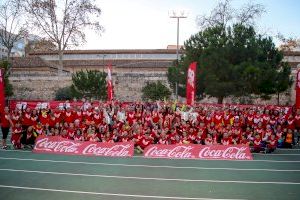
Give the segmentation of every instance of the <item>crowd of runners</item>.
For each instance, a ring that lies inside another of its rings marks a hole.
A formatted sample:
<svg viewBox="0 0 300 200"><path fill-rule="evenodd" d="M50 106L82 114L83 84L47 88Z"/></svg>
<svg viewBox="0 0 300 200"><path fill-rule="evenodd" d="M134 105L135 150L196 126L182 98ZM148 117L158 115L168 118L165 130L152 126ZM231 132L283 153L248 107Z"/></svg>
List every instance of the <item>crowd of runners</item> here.
<svg viewBox="0 0 300 200"><path fill-rule="evenodd" d="M227 105L198 104L191 106L170 102L164 102L158 101L154 103L140 102L127 103L117 102L109 102L111 103L82 101L74 103L66 102L54 108L50 108L49 104L32 108L26 105L16 106L10 109L6 107L4 112L1 116L1 125L3 137L2 144L2 148L7 148L6 138L11 130L11 141L15 149L28 148L32 148L38 135L58 136L72 140L81 141L104 142L111 143L133 141L138 152L142 152L149 144L188 144L211 145L219 144L224 145L230 145L243 144L250 145L252 150L256 152L265 151L270 152L274 151L277 147L283 147L290 148L299 142L300 115L300 111L294 111L289 107L267 106L259 106L251 105L247 106Z"/></svg>

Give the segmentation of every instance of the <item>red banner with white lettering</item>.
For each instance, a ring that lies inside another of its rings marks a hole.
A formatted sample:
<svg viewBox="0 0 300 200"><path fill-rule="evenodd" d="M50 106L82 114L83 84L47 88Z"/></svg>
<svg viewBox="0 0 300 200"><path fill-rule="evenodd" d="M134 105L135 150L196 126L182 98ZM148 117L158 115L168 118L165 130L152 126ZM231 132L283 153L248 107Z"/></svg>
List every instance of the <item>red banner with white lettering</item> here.
<svg viewBox="0 0 300 200"><path fill-rule="evenodd" d="M223 145L201 145L191 144L189 145L151 145L147 147L144 151L144 157L151 158L158 158L181 159L201 159L222 160L253 160L252 154L251 154L249 146L245 145L231 145L227 146Z"/></svg>
<svg viewBox="0 0 300 200"><path fill-rule="evenodd" d="M108 68L107 71L108 69L107 80L107 93L108 101L112 101L113 99L113 92L112 77L112 68L111 63L109 66L108 64Z"/></svg>
<svg viewBox="0 0 300 200"><path fill-rule="evenodd" d="M93 142L86 142L76 141L65 139L59 136L40 136L36 139L36 143L34 147L33 152L38 153L49 153L53 154L74 155L94 156L115 157L132 157L134 153L134 142L107 143Z"/></svg>
<svg viewBox="0 0 300 200"><path fill-rule="evenodd" d="M198 63L195 62L191 63L188 69L187 75L186 92L186 103L189 105L193 105L194 103L195 96L196 82L196 70L197 64Z"/></svg>
<svg viewBox="0 0 300 200"><path fill-rule="evenodd" d="M300 107L300 70L298 70L297 73L296 88L295 87L296 91L296 101L295 105L298 110Z"/></svg>
<svg viewBox="0 0 300 200"><path fill-rule="evenodd" d="M5 103L5 93L4 78L4 70L0 68L0 112L3 112L4 111Z"/></svg>

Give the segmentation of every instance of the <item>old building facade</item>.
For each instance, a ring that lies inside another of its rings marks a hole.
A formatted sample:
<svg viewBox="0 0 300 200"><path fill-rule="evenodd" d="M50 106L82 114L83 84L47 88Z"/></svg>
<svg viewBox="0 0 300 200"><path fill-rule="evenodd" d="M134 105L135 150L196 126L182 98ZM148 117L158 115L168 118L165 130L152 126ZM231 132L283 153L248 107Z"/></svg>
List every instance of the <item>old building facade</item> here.
<svg viewBox="0 0 300 200"><path fill-rule="evenodd" d="M10 78L15 90L15 99L37 99L44 100L53 99L57 89L71 85L71 76L74 72L87 69L105 71L108 64L113 65L113 76L114 92L117 99L125 101L141 100L141 89L145 86L147 82L162 80L167 86L167 72L168 68L176 58L176 49L171 48L167 49L147 49L125 50L70 50L64 52L64 75L57 78L58 58L57 53L53 52L41 52L29 54L29 57L21 58L15 58L13 61L12 75ZM285 59L289 63L293 70L292 74L295 78L296 69L300 68L300 51L289 51L284 53ZM290 91L283 95L282 104L293 104L295 96L293 86ZM203 101L215 101L212 99L207 99ZM272 103L273 100L266 103Z"/></svg>

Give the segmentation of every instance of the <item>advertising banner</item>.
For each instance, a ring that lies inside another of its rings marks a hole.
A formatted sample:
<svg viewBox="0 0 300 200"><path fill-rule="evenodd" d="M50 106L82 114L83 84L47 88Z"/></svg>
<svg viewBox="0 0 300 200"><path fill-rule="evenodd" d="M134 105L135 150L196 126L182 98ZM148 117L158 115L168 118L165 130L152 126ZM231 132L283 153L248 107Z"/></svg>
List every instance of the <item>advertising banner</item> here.
<svg viewBox="0 0 300 200"><path fill-rule="evenodd" d="M189 105L194 105L195 96L196 82L196 68L197 64L198 63L194 62L192 63L191 63L188 69L187 77L186 90L186 103Z"/></svg>
<svg viewBox="0 0 300 200"><path fill-rule="evenodd" d="M59 136L39 136L36 140L35 146L33 150L34 153L48 153L53 154L74 155L93 156L116 157L132 157L134 153L134 142L107 143L95 142L86 142L76 141L65 139Z"/></svg>
<svg viewBox="0 0 300 200"><path fill-rule="evenodd" d="M147 147L144 151L144 157L151 158L158 158L181 159L201 159L222 160L253 160L252 154L251 154L249 146L245 145L232 145L228 146L222 145L201 145L191 144L189 145L151 145Z"/></svg>

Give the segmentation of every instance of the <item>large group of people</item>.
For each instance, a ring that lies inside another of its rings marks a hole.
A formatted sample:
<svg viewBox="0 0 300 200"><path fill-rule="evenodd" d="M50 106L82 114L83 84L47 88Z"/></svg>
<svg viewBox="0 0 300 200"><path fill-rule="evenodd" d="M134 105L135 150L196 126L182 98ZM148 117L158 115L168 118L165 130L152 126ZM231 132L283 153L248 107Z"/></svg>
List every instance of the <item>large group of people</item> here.
<svg viewBox="0 0 300 200"><path fill-rule="evenodd" d="M246 106L197 104L193 106L189 106L172 102L164 102L158 101L154 103L142 102L127 103L115 102L92 102L84 100L78 104L74 105L72 103L66 102L56 108L50 108L46 103L46 106L31 108L25 105L21 106L16 106L10 110L7 106L1 114L1 125L3 137L2 144L2 148L7 148L6 139L9 132L11 129L11 142L15 149L29 148L33 146L38 135L54 136L58 136L72 140L81 141L103 142L110 143L133 141L135 145L136 151L141 152L150 144L188 144L211 145L217 144L224 145L228 145L245 144L250 145L253 151L258 152L265 150L272 152L278 147L285 147L290 148L294 145L299 142L299 137L298 132L300 128L300 111L293 112L291 108L272 106Z"/></svg>

